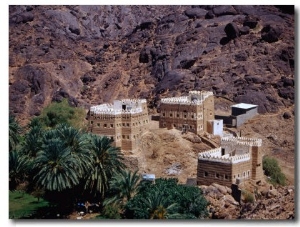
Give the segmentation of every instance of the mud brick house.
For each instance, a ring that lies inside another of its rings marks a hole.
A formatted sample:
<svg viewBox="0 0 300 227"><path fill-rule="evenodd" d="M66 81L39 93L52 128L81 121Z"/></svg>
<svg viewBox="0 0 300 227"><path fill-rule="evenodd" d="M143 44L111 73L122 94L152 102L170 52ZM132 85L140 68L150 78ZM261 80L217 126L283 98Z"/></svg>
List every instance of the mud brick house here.
<svg viewBox="0 0 300 227"><path fill-rule="evenodd" d="M103 104L91 107L88 114L88 118L90 123L89 130L90 132L104 136L106 136L114 140L114 145L121 148L121 150L134 150L139 147L140 140L142 133L148 129L147 124L148 126L149 120L148 111L145 99L125 99L121 100L116 100L111 104Z"/></svg>
<svg viewBox="0 0 300 227"><path fill-rule="evenodd" d="M263 140L259 139L240 137L223 137L221 140L221 146L217 148L205 151L206 152L199 153L198 157L197 178L197 185L209 185L213 183L216 183L230 187L231 185L248 180L252 180L256 182L263 179L262 158L262 153L261 148Z"/></svg>
<svg viewBox="0 0 300 227"><path fill-rule="evenodd" d="M203 132L208 132L212 128L211 124L213 123L209 122L214 120L214 97L212 92L206 91L190 91L188 96L165 98L161 99L160 110L160 114L159 127L162 128L169 128L167 129L175 128L182 131L189 131L197 134L201 134ZM221 123L219 127L224 126ZM217 131L221 131L216 129L215 129ZM217 127L217 124L214 126Z"/></svg>

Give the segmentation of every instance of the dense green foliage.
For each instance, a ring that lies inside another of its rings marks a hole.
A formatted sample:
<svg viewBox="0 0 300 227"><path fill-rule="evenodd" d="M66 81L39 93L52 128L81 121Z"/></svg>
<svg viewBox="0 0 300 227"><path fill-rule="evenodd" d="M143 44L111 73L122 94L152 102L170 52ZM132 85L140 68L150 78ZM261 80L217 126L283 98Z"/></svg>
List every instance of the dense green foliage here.
<svg viewBox="0 0 300 227"><path fill-rule="evenodd" d="M9 137L10 141L9 160L9 192L22 189L22 195L34 195L37 201L32 201L30 197L18 196L10 196L10 208L12 208L11 218L19 218L34 214L30 205L42 206L34 215L41 218L52 218L65 217L76 209L84 208L84 212L88 212L88 207L77 204L91 204L93 211L97 210L101 214L96 218L105 219L134 218L151 219L190 218L203 218L207 216L206 206L207 202L204 198L200 189L195 187L179 185L176 179L157 179L154 185L147 181L141 181L141 177L138 173L127 170L123 162L123 157L120 148L112 146L112 139L87 133L73 126L71 114L65 102L54 104L44 111L42 117L32 119L23 132L14 118L10 118L10 126ZM27 201L21 203L19 208L15 201L18 197ZM55 110L60 110L67 113L61 114ZM60 117L48 118L56 114ZM28 208L28 213L23 212Z"/></svg>
<svg viewBox="0 0 300 227"><path fill-rule="evenodd" d="M33 215L39 208L46 207L48 206L48 202L42 199L35 198L34 196L28 194L21 191L10 191L9 194L9 217L10 219L14 219L25 218Z"/></svg>
<svg viewBox="0 0 300 227"><path fill-rule="evenodd" d="M207 215L207 202L203 196L201 190L196 187L178 184L177 179L157 179L154 185L149 182L142 182L141 187L138 194L126 204L125 209L126 207L125 215L127 218L146 219L151 218L155 219L176 218L192 219L199 218L205 218Z"/></svg>
<svg viewBox="0 0 300 227"><path fill-rule="evenodd" d="M14 116L10 115L9 116L9 151L16 149L16 147L20 140L20 135L22 131L22 129L18 122L16 120Z"/></svg>
<svg viewBox="0 0 300 227"><path fill-rule="evenodd" d="M54 102L45 108L43 110L40 116L39 117L41 120L44 126L48 127L53 128L57 125L62 123L66 123L76 128L83 128L85 127L83 119L85 119L86 114L84 109L82 108L75 108L69 105L68 100L64 99L60 102Z"/></svg>
<svg viewBox="0 0 300 227"><path fill-rule="evenodd" d="M269 178L270 183L271 183L274 185L285 185L286 183L286 179L285 175L281 172L281 168L279 167L278 162L275 158L270 158L272 157L265 156L263 159L263 168L265 175L267 175Z"/></svg>

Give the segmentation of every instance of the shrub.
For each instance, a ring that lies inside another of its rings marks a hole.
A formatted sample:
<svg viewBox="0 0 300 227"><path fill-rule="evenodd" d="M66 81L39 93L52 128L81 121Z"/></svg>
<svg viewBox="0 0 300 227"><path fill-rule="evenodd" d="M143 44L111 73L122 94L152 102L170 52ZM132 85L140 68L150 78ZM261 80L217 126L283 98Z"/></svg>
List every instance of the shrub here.
<svg viewBox="0 0 300 227"><path fill-rule="evenodd" d="M276 186L277 185L285 185L286 183L286 179L285 175L281 172L281 168L279 167L278 162L275 158L270 158L272 157L265 156L263 159L263 169L266 176L270 177L269 182Z"/></svg>
<svg viewBox="0 0 300 227"><path fill-rule="evenodd" d="M242 194L244 198L244 201L247 203L253 203L254 201L254 195L248 191L246 190L242 190Z"/></svg>
<svg viewBox="0 0 300 227"><path fill-rule="evenodd" d="M107 219L121 219L121 216L119 211L119 207L115 204L110 204L106 206L105 206L102 213L102 218Z"/></svg>
<svg viewBox="0 0 300 227"><path fill-rule="evenodd" d="M66 123L76 128L85 128L86 126L84 120L86 116L85 110L83 108L79 108L70 106L67 99L64 99L60 102L54 102L52 103L48 106L44 108L39 118L42 122L44 126L48 127L53 128L57 125L62 123Z"/></svg>

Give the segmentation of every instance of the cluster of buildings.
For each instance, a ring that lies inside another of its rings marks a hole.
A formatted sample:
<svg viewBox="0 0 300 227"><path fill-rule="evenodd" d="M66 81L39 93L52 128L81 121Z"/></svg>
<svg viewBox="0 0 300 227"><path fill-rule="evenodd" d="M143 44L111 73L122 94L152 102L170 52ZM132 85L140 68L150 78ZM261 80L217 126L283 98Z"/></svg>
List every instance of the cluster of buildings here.
<svg viewBox="0 0 300 227"><path fill-rule="evenodd" d="M188 131L200 135L205 132L222 137L220 147L209 150L199 153L198 159L197 180L198 185L204 184L208 185L214 182L229 186L233 183L250 179L256 181L261 180L263 176L262 163L261 139L257 139L240 137L223 137L223 121L226 125L237 127L257 114L257 105L248 104L242 103L231 106L232 112L230 116L219 116L215 117L214 106L214 97L212 92L208 91L190 91L187 96L165 98L161 99L160 108L159 127L170 129L174 128L184 132ZM122 151L139 149L140 143L141 135L148 130L150 120L145 99L124 99L122 100L116 100L111 104L103 104L91 107L88 114L88 118L90 123L89 130L93 133L110 137L113 141L115 146L120 147Z"/></svg>

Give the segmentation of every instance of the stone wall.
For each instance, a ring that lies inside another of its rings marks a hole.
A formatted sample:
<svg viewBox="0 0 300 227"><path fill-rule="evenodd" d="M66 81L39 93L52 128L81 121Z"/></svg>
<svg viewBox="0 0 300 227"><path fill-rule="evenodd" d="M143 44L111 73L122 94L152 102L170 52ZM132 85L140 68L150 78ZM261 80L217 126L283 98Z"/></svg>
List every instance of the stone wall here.
<svg viewBox="0 0 300 227"><path fill-rule="evenodd" d="M91 109L88 117L90 122L89 131L93 133L108 137L113 139L114 141L113 145L120 147L123 150L135 150L138 146L140 142L141 134L148 129L148 124L150 121L146 104L146 102L133 99L126 99L121 101L115 100L114 105L108 104L104 104L97 106L91 107Z"/></svg>
<svg viewBox="0 0 300 227"><path fill-rule="evenodd" d="M204 184L207 185L214 183L225 185L229 187L233 183L241 182L250 179L256 181L263 179L262 160L261 145L263 140L243 137L236 137L224 138L221 139L221 147L213 149L198 154L197 181L198 185Z"/></svg>
<svg viewBox="0 0 300 227"><path fill-rule="evenodd" d="M190 91L189 96L185 96L173 98L166 98L161 100L160 109L160 114L159 127L162 128L169 128L167 129L175 128L182 131L188 131L199 134L203 132L208 130L207 121L214 119L214 101L213 94L210 92Z"/></svg>

